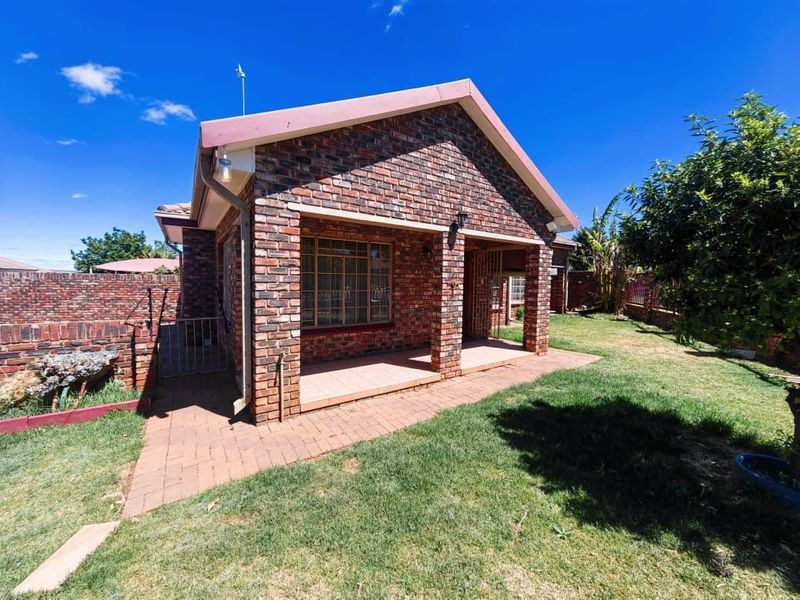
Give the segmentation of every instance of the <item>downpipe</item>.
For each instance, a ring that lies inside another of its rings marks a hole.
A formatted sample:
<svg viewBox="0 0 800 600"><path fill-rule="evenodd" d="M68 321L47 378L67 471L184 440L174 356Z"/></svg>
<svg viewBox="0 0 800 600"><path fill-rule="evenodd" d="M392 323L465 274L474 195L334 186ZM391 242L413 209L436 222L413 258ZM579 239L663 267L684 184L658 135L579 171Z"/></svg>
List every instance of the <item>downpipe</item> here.
<svg viewBox="0 0 800 600"><path fill-rule="evenodd" d="M240 230L242 285L242 362L243 366L242 381L242 398L234 402L234 414L238 414L250 403L252 396L253 380L252 292L252 258L253 254L252 237L252 216L248 207L244 201L213 178L212 155L204 156L198 149L197 158L201 179L206 186L212 190L226 202L239 210L240 216Z"/></svg>

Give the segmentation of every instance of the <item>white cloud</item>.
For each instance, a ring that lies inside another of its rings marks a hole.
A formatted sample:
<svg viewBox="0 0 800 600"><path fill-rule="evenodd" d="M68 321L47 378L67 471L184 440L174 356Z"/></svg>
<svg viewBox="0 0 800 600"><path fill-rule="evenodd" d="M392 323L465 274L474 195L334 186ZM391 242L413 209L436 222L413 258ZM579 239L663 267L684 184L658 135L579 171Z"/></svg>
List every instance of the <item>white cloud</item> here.
<svg viewBox="0 0 800 600"><path fill-rule="evenodd" d="M30 51L28 52L23 52L18 55L14 62L17 64L22 64L38 59L39 57L37 53Z"/></svg>
<svg viewBox="0 0 800 600"><path fill-rule="evenodd" d="M162 101L158 100L153 102L152 106L148 107L142 114L140 118L145 121L160 125L166 124L167 120L171 117L186 121L194 121L196 117L191 108L186 105L168 101Z"/></svg>
<svg viewBox="0 0 800 600"><path fill-rule="evenodd" d="M76 192L71 195L71 199L77 200L89 198L89 195L85 193L80 192Z"/></svg>
<svg viewBox="0 0 800 600"><path fill-rule="evenodd" d="M90 104L96 100L97 96L104 97L111 95L119 95L120 91L117 85L122 79L122 69L115 66L105 66L90 62L84 64L61 68L62 75L68 79L73 87L79 89L82 93L78 101L82 104Z"/></svg>
<svg viewBox="0 0 800 600"><path fill-rule="evenodd" d="M63 138L65 139L60 139L56 140L56 144L63 146L70 146L81 143L80 141L74 138Z"/></svg>
<svg viewBox="0 0 800 600"><path fill-rule="evenodd" d="M405 6L406 6L409 0L396 0L392 5L387 16L391 19L400 16L404 15ZM391 21L385 25L385 32L388 32L391 28Z"/></svg>

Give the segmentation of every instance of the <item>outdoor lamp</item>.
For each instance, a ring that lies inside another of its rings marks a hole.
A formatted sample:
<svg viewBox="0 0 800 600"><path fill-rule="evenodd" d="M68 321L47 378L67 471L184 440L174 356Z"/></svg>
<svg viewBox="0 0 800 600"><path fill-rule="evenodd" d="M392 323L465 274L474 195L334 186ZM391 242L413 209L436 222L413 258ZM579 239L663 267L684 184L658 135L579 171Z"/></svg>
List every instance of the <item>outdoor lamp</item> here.
<svg viewBox="0 0 800 600"><path fill-rule="evenodd" d="M546 226L547 230L551 233L556 233L559 229L559 227L555 221L551 221L546 224Z"/></svg>
<svg viewBox="0 0 800 600"><path fill-rule="evenodd" d="M222 157L218 161L220 173L220 181L226 183L231 182L231 161L224 153Z"/></svg>
<svg viewBox="0 0 800 600"><path fill-rule="evenodd" d="M456 216L456 223L459 229L463 229L465 226L468 218L468 214L464 210L462 206Z"/></svg>

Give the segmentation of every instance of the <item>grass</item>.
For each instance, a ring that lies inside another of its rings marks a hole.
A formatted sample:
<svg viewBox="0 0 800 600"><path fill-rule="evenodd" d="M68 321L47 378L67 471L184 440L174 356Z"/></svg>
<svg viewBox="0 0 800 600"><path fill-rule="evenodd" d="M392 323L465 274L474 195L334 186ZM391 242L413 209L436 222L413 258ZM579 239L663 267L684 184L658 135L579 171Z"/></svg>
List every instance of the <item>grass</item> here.
<svg viewBox="0 0 800 600"><path fill-rule="evenodd" d="M108 404L137 399L140 394L137 390L122 388L116 380L110 379L98 389L86 393L83 399L81 399L78 408ZM21 406L6 409L4 412L0 412L0 419L51 413L51 400L34 399ZM64 411L74 409L78 398L78 391L71 391L66 399ZM6 403L0 402L0 406Z"/></svg>
<svg viewBox="0 0 800 600"><path fill-rule="evenodd" d="M0 598L4 596L83 525L119 518L122 496L122 482L141 447L143 418L132 411L118 411L98 420L64 427L43 427L11 435L0 435Z"/></svg>
<svg viewBox="0 0 800 600"><path fill-rule="evenodd" d="M67 581L61 595L70 598L104 597L427 598L627 598L790 597L800 590L798 559L800 523L754 490L742 488L732 479L731 458L743 448L779 453L791 425L782 387L770 379L768 367L718 356L709 348L681 348L658 330L607 318L556 317L552 321L552 346L601 354L603 360L581 369L552 374L388 436L339 451L316 461L270 470L123 523L113 536ZM33 501L36 494L18 494Z"/></svg>

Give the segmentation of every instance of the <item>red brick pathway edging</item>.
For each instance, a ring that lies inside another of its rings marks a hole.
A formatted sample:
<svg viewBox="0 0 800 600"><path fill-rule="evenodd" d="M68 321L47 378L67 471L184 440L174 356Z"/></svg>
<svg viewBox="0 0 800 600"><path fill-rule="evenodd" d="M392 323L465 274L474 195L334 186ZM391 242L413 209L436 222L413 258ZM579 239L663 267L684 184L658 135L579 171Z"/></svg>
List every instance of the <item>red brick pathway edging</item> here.
<svg viewBox="0 0 800 600"><path fill-rule="evenodd" d="M540 376L557 370L580 367L599 360L597 356L550 349L547 354L518 360L512 364L441 381L425 387L397 392L303 414L281 423L273 422L257 427L245 422L230 423L231 406L238 393L232 383L222 376L207 375L172 380L157 390L154 402L154 415L148 419L145 431L145 445L135 466L130 489L123 510L123 518L133 517L163 505L196 495L212 487L268 469L319 456L327 452L381 436L429 419L442 411L459 405L473 403L503 389L534 380Z"/></svg>
<svg viewBox="0 0 800 600"><path fill-rule="evenodd" d="M8 434L23 431L37 427L69 425L98 419L115 410L134 410L147 414L150 409L150 398L146 396L141 398L123 402L87 407L51 413L0 420L0 434Z"/></svg>

